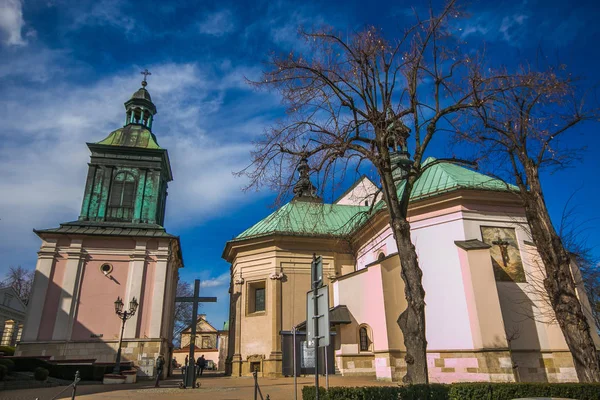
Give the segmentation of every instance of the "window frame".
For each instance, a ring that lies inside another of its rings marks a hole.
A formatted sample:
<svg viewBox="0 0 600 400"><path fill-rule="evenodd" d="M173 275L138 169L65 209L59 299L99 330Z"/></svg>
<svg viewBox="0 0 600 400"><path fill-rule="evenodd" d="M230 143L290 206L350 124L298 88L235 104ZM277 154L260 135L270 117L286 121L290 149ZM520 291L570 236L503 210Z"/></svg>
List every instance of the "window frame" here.
<svg viewBox="0 0 600 400"><path fill-rule="evenodd" d="M266 278L261 280L252 281L247 283L246 306L246 316L262 315L266 315L267 311L267 291ZM257 290L263 290L264 296L264 309L260 310L256 310L256 294Z"/></svg>
<svg viewBox="0 0 600 400"><path fill-rule="evenodd" d="M106 208L106 220L111 221L132 221L134 217L138 185L138 180L135 174L129 171L117 171L112 180Z"/></svg>
<svg viewBox="0 0 600 400"><path fill-rule="evenodd" d="M373 348L372 331L369 325L365 324L361 324L358 328L358 347L359 353L373 352ZM363 346L363 338L362 334L363 330L365 332L366 342L366 350Z"/></svg>

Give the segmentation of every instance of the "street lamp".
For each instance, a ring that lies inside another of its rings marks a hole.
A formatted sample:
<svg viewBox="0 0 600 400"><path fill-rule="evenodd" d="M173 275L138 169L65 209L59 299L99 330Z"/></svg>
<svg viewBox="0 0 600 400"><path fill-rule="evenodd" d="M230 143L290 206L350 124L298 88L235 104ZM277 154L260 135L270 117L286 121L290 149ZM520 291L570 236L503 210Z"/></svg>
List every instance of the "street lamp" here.
<svg viewBox="0 0 600 400"><path fill-rule="evenodd" d="M129 310L122 311L124 304L121 298L119 296L114 303L116 315L122 320L122 326L118 348L116 363L112 373L116 374L120 374L121 349L123 336L125 323L127 319L131 318L135 313L138 307L138 303L135 297L130 301L129 306Z"/></svg>

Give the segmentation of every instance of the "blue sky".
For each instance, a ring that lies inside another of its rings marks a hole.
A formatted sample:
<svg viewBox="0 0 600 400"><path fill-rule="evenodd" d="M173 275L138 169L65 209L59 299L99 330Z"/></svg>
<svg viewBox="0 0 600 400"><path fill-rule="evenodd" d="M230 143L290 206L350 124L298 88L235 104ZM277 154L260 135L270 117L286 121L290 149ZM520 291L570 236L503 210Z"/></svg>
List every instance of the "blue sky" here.
<svg viewBox="0 0 600 400"><path fill-rule="evenodd" d="M169 149L175 179L169 187L166 228L181 237L186 267L181 274L183 280L204 279L204 294L219 296L219 303L202 307L213 325L220 327L227 318L228 264L220 258L225 242L272 211L273 194L266 191L243 193L244 179L231 175L248 164L253 141L283 113L279 99L275 93L255 92L243 79L258 77L269 51L287 51L302 45L296 34L298 26L310 27L326 24L351 32L370 24L380 26L391 36L405 25L412 6L423 2L385 1L257 1L245 3L237 1L154 1L138 2L122 0L34 1L0 0L0 163L0 276L11 264L34 268L39 241L31 229L52 227L77 218L81 202L89 154L85 143L100 140L123 123L123 102L139 87L141 69L151 70L148 88L158 109L154 129L160 145ZM555 1L472 1L464 6L471 17L456 22L463 38L477 47L484 45L492 62L512 65L519 61L558 61L567 65L574 73L587 77L591 86L599 83L600 6L594 1L563 2ZM598 226L600 189L596 181L600 166L599 125L589 125L577 130L574 140L588 145L582 162L568 170L545 176L546 197L554 219L558 219L566 201L574 191L580 219L591 228ZM448 144L443 138L432 145L429 155L447 155ZM600 247L600 233L589 229L589 245Z"/></svg>

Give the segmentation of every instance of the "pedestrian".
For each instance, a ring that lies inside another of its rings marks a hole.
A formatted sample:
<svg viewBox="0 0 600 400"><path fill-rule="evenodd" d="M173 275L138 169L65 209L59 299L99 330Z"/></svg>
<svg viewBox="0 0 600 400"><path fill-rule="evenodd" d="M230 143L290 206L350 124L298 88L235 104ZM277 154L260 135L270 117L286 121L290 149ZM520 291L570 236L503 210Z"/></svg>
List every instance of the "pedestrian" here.
<svg viewBox="0 0 600 400"><path fill-rule="evenodd" d="M197 375L202 376L204 370L206 366L206 361L204 355L201 355L197 360L196 364L198 368L198 370Z"/></svg>
<svg viewBox="0 0 600 400"><path fill-rule="evenodd" d="M157 358L156 364L157 368L157 375L155 385L155 387L159 387L159 381L162 374L165 362L165 360L162 354L160 354Z"/></svg>

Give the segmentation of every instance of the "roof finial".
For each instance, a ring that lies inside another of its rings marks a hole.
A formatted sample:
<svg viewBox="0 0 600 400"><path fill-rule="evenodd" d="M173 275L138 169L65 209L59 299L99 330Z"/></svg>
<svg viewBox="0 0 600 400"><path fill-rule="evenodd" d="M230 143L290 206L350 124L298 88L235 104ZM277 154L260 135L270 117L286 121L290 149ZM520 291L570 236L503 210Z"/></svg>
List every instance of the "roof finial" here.
<svg viewBox="0 0 600 400"><path fill-rule="evenodd" d="M310 167L309 168L306 152L303 152L301 159L297 168L299 174L299 178L293 189L294 194L296 199L311 200L320 200L316 193L317 189L311 182L309 173Z"/></svg>
<svg viewBox="0 0 600 400"><path fill-rule="evenodd" d="M142 82L141 83L141 84L144 88L147 84L147 76L152 74L146 69L140 73L145 76Z"/></svg>

